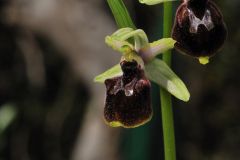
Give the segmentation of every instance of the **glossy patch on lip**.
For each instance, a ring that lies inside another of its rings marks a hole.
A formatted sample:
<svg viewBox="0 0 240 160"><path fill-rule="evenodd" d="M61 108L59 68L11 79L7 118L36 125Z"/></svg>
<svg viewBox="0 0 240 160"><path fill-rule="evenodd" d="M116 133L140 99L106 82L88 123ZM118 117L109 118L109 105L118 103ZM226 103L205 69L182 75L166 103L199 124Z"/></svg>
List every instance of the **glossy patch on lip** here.
<svg viewBox="0 0 240 160"><path fill-rule="evenodd" d="M131 128L139 126L149 121L152 116L151 97L150 93L151 87L150 81L145 77L144 72L139 64L135 61L130 62L126 61L121 62L121 67L124 75L106 80L105 83L107 91L105 106L104 111L104 116L106 123L113 127L117 127L121 126L125 128Z"/></svg>
<svg viewBox="0 0 240 160"><path fill-rule="evenodd" d="M214 28L214 25L212 21L211 14L209 10L206 10L204 15L202 19L197 18L195 14L194 14L192 10L188 9L189 18L190 26L189 32L192 33L196 33L198 32L198 28L200 25L204 25L207 30L210 31Z"/></svg>
<svg viewBox="0 0 240 160"><path fill-rule="evenodd" d="M214 55L221 47L226 39L227 33L226 27L222 17L222 15L216 5L210 0L190 0L188 1L184 1L179 7L177 11L174 25L173 29L172 34L173 39L177 41L175 48L182 53L193 56L198 58L201 57L210 57Z"/></svg>

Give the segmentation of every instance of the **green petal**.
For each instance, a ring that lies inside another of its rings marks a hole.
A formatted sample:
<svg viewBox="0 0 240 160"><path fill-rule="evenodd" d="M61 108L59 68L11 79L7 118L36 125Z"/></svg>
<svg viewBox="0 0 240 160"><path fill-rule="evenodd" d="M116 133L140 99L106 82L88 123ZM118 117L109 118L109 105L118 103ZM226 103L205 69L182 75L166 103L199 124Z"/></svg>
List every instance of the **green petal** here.
<svg viewBox="0 0 240 160"><path fill-rule="evenodd" d="M145 4L149 5L153 5L166 2L173 1L177 1L175 0L139 0L139 2Z"/></svg>
<svg viewBox="0 0 240 160"><path fill-rule="evenodd" d="M111 36L107 36L105 39L105 43L106 41L107 45L120 52L124 52L122 51L122 47L127 46L131 48L133 50L138 51L142 48L148 47L149 45L149 43L148 38L146 34L143 30L139 29L135 30L131 28L122 28L114 32ZM130 43L129 42L131 39L134 40L134 46Z"/></svg>
<svg viewBox="0 0 240 160"><path fill-rule="evenodd" d="M165 62L159 59L154 59L145 66L145 68L146 76L151 80L167 90L170 93L177 98L181 100L186 102L189 101L190 97L189 91L188 90L185 85L182 81L168 66Z"/></svg>
<svg viewBox="0 0 240 160"><path fill-rule="evenodd" d="M148 56L154 57L153 58L159 54L163 53L169 50L174 48L174 44L177 42L171 38L162 38L162 39L155 41L151 43L150 44L150 53L147 54L152 54ZM144 49L142 49L142 52L144 52Z"/></svg>
<svg viewBox="0 0 240 160"><path fill-rule="evenodd" d="M99 75L94 78L94 82L100 83L104 83L106 79L109 79L114 77L121 76L122 74L121 66L118 64L116 65L110 69Z"/></svg>
<svg viewBox="0 0 240 160"><path fill-rule="evenodd" d="M123 41L116 38L115 37L107 36L105 39L105 43L110 47L115 50L121 53L125 52L124 51L124 48L122 48L126 46L128 47L132 49L132 50L134 49L133 45L126 41Z"/></svg>

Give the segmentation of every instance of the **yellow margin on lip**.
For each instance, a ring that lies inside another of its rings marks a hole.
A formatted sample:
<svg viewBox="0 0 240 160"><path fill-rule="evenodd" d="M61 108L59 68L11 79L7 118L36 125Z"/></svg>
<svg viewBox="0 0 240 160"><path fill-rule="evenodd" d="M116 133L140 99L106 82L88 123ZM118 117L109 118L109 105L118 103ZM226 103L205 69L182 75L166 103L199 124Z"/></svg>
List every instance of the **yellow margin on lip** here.
<svg viewBox="0 0 240 160"><path fill-rule="evenodd" d="M141 123L140 123L136 125L131 126L127 126L122 123L119 121L113 121L109 122L104 118L105 123L111 127L117 128L116 127L131 128L135 128L145 124L151 120L153 115L152 113L149 118Z"/></svg>
<svg viewBox="0 0 240 160"><path fill-rule="evenodd" d="M199 62L204 65L208 64L209 62L209 57L199 57Z"/></svg>

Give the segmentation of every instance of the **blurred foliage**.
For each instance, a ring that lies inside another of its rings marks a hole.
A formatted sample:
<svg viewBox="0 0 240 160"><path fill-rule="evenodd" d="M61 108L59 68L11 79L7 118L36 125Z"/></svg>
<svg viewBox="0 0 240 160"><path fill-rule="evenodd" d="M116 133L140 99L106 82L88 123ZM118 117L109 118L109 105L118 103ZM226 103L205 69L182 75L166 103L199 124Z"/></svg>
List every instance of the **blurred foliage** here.
<svg viewBox="0 0 240 160"><path fill-rule="evenodd" d="M16 115L16 110L14 106L10 104L6 104L0 108L0 137L1 135L4 131L11 123L15 117Z"/></svg>

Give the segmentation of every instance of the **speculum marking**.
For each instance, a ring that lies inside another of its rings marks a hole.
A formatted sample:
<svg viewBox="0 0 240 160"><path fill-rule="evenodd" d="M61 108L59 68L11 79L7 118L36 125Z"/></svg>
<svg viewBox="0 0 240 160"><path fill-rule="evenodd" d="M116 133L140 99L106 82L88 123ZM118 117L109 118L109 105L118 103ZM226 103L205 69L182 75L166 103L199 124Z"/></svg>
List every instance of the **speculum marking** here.
<svg viewBox="0 0 240 160"><path fill-rule="evenodd" d="M201 21L197 16L196 18L196 16L192 10L188 9L189 15L190 26L189 31L191 33L197 33L198 31L199 24L200 26L201 24L205 26L207 29L209 31L214 28L214 25L212 21L211 12L208 10L206 10L204 15Z"/></svg>

